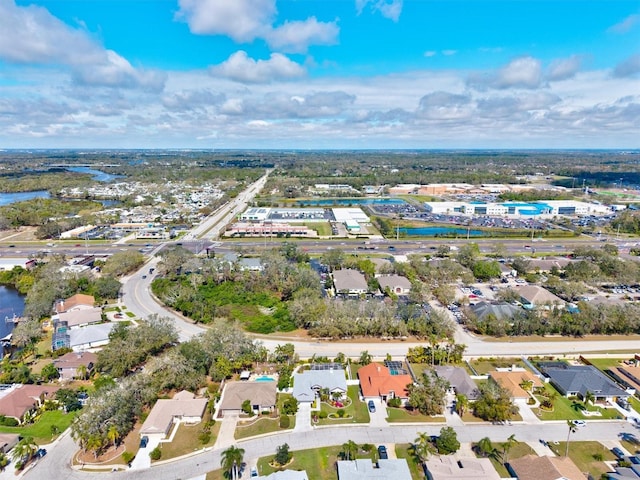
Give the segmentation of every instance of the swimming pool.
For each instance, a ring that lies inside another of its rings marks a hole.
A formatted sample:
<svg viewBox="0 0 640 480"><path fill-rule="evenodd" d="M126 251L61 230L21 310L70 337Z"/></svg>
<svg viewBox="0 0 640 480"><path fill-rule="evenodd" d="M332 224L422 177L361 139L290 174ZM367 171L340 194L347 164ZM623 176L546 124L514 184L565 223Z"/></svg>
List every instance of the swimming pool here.
<svg viewBox="0 0 640 480"><path fill-rule="evenodd" d="M257 382L268 382L275 381L275 379L271 377L267 376L260 376L262 377L258 377L254 380Z"/></svg>

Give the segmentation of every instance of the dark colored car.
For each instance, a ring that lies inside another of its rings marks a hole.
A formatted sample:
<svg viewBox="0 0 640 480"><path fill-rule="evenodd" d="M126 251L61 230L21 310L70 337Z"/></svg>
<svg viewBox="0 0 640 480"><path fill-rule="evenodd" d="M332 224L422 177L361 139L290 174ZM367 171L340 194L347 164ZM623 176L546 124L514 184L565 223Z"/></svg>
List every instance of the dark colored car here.
<svg viewBox="0 0 640 480"><path fill-rule="evenodd" d="M386 447L384 445L380 445L379 447L378 445L378 455L380 459L388 459L388 455Z"/></svg>
<svg viewBox="0 0 640 480"><path fill-rule="evenodd" d="M368 402L368 406L369 412L374 413L376 410L375 404L374 404L373 400L369 400Z"/></svg>
<svg viewBox="0 0 640 480"><path fill-rule="evenodd" d="M142 436L140 442L140 448L146 448L149 440L147 436Z"/></svg>
<svg viewBox="0 0 640 480"><path fill-rule="evenodd" d="M624 459L625 455L623 451L620 448L616 447L611 450L611 452L620 460Z"/></svg>
<svg viewBox="0 0 640 480"><path fill-rule="evenodd" d="M45 456L47 454L47 450L42 448L41 448L39 449L38 449L35 455L37 458L41 458Z"/></svg>

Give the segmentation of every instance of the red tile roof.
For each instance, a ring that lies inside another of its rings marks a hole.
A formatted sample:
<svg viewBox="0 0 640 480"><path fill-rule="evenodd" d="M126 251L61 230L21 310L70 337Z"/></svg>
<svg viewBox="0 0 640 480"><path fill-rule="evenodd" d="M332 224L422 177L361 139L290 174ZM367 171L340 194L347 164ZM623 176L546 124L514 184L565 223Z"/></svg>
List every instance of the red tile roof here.
<svg viewBox="0 0 640 480"><path fill-rule="evenodd" d="M358 374L363 396L368 397L386 396L393 392L396 397L407 398L408 394L407 385L414 383L412 378L409 374L396 375L392 375L386 366L376 363L372 363L359 369Z"/></svg>

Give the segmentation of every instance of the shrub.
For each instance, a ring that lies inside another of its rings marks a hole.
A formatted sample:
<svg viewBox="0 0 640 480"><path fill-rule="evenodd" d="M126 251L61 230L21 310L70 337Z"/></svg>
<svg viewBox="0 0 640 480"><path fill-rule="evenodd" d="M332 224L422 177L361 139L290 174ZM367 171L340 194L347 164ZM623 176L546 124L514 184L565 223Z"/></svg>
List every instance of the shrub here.
<svg viewBox="0 0 640 480"><path fill-rule="evenodd" d="M198 439L201 444L204 445L210 442L211 438L211 432L207 430L208 431L203 431L199 434Z"/></svg>
<svg viewBox="0 0 640 480"><path fill-rule="evenodd" d="M337 416L340 418L344 417L345 413L345 410L341 408L336 411Z"/></svg>
<svg viewBox="0 0 640 480"><path fill-rule="evenodd" d="M401 399L396 397L397 398L393 398L387 401L387 404L389 407L393 407L397 408L401 406L402 402L402 400Z"/></svg>
<svg viewBox="0 0 640 480"><path fill-rule="evenodd" d="M19 423L15 418L11 417L7 417L3 415L0 415L0 425L11 427L14 427L19 425Z"/></svg>
<svg viewBox="0 0 640 480"><path fill-rule="evenodd" d="M374 446L371 444L366 443L362 445L361 446L362 451L366 452L370 452L373 450Z"/></svg>
<svg viewBox="0 0 640 480"><path fill-rule="evenodd" d="M121 456L123 461L128 465L135 457L135 455L134 454L130 452L125 450L122 454Z"/></svg>
<svg viewBox="0 0 640 480"><path fill-rule="evenodd" d="M151 451L149 455L152 460L156 461L160 459L162 455L162 452L160 448L158 446Z"/></svg>
<svg viewBox="0 0 640 480"><path fill-rule="evenodd" d="M280 428L286 429L290 427L290 419L288 415L281 415L280 418L279 424Z"/></svg>
<svg viewBox="0 0 640 480"><path fill-rule="evenodd" d="M320 411L319 414L319 418L322 419L326 419L328 416L327 412L323 411Z"/></svg>

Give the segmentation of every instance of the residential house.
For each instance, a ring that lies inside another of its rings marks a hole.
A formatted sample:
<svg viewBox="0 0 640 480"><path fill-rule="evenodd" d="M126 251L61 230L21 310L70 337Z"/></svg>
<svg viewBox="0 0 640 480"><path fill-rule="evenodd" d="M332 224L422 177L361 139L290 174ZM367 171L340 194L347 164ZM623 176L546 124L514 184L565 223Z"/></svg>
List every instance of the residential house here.
<svg viewBox="0 0 640 480"><path fill-rule="evenodd" d="M208 398L195 398L193 393L186 391L181 391L175 395L172 399L159 399L151 410L147 418L140 429L140 436L156 437L158 441L166 438L173 424L183 423L188 424L196 424L202 421L208 402Z"/></svg>
<svg viewBox="0 0 640 480"><path fill-rule="evenodd" d="M341 398L346 395L347 389L345 370L342 368L335 369L313 369L294 374L293 395L299 402L312 402L320 395L320 391L324 389L328 390L330 397L334 396Z"/></svg>
<svg viewBox="0 0 640 480"><path fill-rule="evenodd" d="M97 361L97 354L90 352L70 352L52 361L58 372L60 381L69 381L83 376L82 371L85 377L90 375L94 368L94 366Z"/></svg>
<svg viewBox="0 0 640 480"><path fill-rule="evenodd" d="M618 466L614 467L614 472L607 472L607 480L640 480L640 456L629 456L624 459L630 462L628 467L622 467Z"/></svg>
<svg viewBox="0 0 640 480"><path fill-rule="evenodd" d="M20 435L11 433L0 433L0 453L8 453L18 442L20 438Z"/></svg>
<svg viewBox="0 0 640 480"><path fill-rule="evenodd" d="M470 480L500 480L500 476L493 466L490 459L486 458L461 458L459 460L452 456L442 456L433 456L425 462L428 480L457 480L461 479Z"/></svg>
<svg viewBox="0 0 640 480"><path fill-rule="evenodd" d="M516 306L506 302L491 302L483 301L469 306L470 312L479 319L482 320L488 317L492 316L498 320L509 320L522 310Z"/></svg>
<svg viewBox="0 0 640 480"><path fill-rule="evenodd" d="M22 424L25 414L34 412L43 405L46 400L53 399L56 391L61 387L50 385L28 385L16 384L7 389L3 390L0 399L0 415L14 418Z"/></svg>
<svg viewBox="0 0 640 480"><path fill-rule="evenodd" d="M513 267L506 265L503 263L499 263L500 274L501 278L515 277L517 276L517 272Z"/></svg>
<svg viewBox="0 0 640 480"><path fill-rule="evenodd" d="M281 471L277 471L265 476L253 477L255 478L267 480L309 480L307 473L303 469L302 471L294 470L283 470Z"/></svg>
<svg viewBox="0 0 640 480"><path fill-rule="evenodd" d="M632 389L634 389L636 393L640 391L640 367L638 366L623 365L623 366L616 367L611 369L610 372L615 379L621 384L627 386Z"/></svg>
<svg viewBox="0 0 640 480"><path fill-rule="evenodd" d="M59 325L63 325L71 329L72 328L84 326L99 323L102 321L102 309L99 307L89 307L91 308L69 310L64 312L53 315L52 320L55 329Z"/></svg>
<svg viewBox="0 0 640 480"><path fill-rule="evenodd" d="M405 296L409 294L411 289L411 283L406 277L394 274L389 275L380 275L376 277L382 291L385 292L387 288L391 293L392 293L398 296Z"/></svg>
<svg viewBox="0 0 640 480"><path fill-rule="evenodd" d="M368 293L369 289L365 276L359 271L352 269L342 269L333 271L333 279L336 293L340 293L350 295L360 295Z"/></svg>
<svg viewBox="0 0 640 480"><path fill-rule="evenodd" d="M253 381L245 382L227 382L223 390L219 408L219 416L223 416L228 413L233 413L237 414L242 412L242 405L246 400L250 400L252 410L256 413L267 411L275 411L276 407L277 391L277 383L274 381Z"/></svg>
<svg viewBox="0 0 640 480"><path fill-rule="evenodd" d="M450 388L454 390L456 394L462 394L472 401L476 400L480 397L480 392L477 385L464 368L451 366L436 366L434 369L437 376L446 380L449 384Z"/></svg>
<svg viewBox="0 0 640 480"><path fill-rule="evenodd" d="M357 460L343 461L337 461L338 477L339 480L411 480L412 478L406 459L379 459L375 464L369 459L355 459Z"/></svg>
<svg viewBox="0 0 640 480"><path fill-rule="evenodd" d="M532 394L522 386L528 384L532 386L531 391L536 388L540 388L544 386L543 382L539 378L529 371L524 369L514 368L508 371L493 371L488 374L490 379L509 392L512 400L526 400L530 398Z"/></svg>
<svg viewBox="0 0 640 480"><path fill-rule="evenodd" d="M562 362L544 362L539 364L540 371L549 378L553 386L565 397L577 397L584 399L588 391L594 396L596 402L614 402L619 398L628 398L630 395L603 373L595 367L591 365L572 365Z"/></svg>
<svg viewBox="0 0 640 480"><path fill-rule="evenodd" d="M555 267L558 271L562 271L573 261L570 259L561 257L559 258L533 259L529 260L529 270L544 273L552 271Z"/></svg>
<svg viewBox="0 0 640 480"><path fill-rule="evenodd" d="M109 334L116 324L112 323L103 323L72 329L68 329L62 326L56 329L52 338L52 351L62 348L71 348L74 352L78 352L105 346L109 341Z"/></svg>
<svg viewBox="0 0 640 480"><path fill-rule="evenodd" d="M533 455L528 455L515 459L509 461L508 468L513 475L519 480L584 480L587 478L569 457L554 457L544 456L540 457Z"/></svg>
<svg viewBox="0 0 640 480"><path fill-rule="evenodd" d="M544 288L536 285L526 285L518 288L517 291L520 297L520 300L525 308L531 309L534 308L543 308L551 305L559 307L563 307L566 302Z"/></svg>
<svg viewBox="0 0 640 480"><path fill-rule="evenodd" d="M378 363L371 363L357 370L362 394L365 399L374 399L378 398L384 401L394 398L399 398L406 402L409 395L407 386L413 383L413 379L409 374L403 373L393 375L389 368Z"/></svg>
<svg viewBox="0 0 640 480"><path fill-rule="evenodd" d="M66 299L57 301L54 306L54 309L56 313L68 312L76 310L80 310L93 308L95 303L95 299L92 295L80 294L76 294Z"/></svg>

